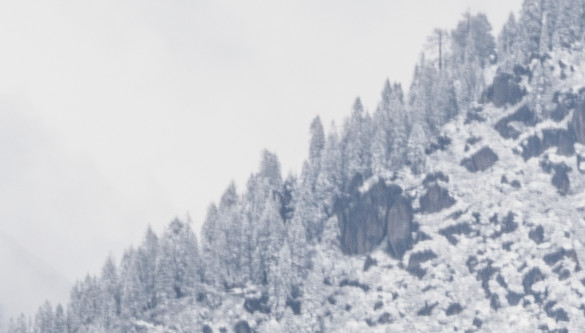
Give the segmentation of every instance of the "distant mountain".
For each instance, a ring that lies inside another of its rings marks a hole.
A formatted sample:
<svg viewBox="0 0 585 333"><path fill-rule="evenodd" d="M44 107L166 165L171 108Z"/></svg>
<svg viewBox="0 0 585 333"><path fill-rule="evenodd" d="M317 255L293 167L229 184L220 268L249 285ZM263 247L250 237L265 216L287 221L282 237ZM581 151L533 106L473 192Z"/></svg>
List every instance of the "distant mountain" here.
<svg viewBox="0 0 585 333"><path fill-rule="evenodd" d="M72 285L55 270L24 249L10 237L5 234L0 233L0 275L0 308L3 321L12 316L17 317L21 312L30 315L34 313L45 300L58 301L64 302L68 299L69 291ZM4 327L4 321L0 327Z"/></svg>

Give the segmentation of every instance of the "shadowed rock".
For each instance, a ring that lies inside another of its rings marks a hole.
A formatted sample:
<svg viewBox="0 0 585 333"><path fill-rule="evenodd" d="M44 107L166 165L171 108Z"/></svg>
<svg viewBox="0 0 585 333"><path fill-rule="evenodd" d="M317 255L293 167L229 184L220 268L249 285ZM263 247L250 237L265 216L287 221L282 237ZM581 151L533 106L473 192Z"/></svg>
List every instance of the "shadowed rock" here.
<svg viewBox="0 0 585 333"><path fill-rule="evenodd" d="M535 228L529 231L529 238L535 242L537 244L541 244L544 240L544 230L542 226L540 225Z"/></svg>
<svg viewBox="0 0 585 333"><path fill-rule="evenodd" d="M335 213L338 219L340 229L341 246L344 253L349 254L365 254L381 243L384 238L388 236L388 252L397 257L401 257L411 245L412 215L412 208L409 200L402 195L402 189L395 185L386 185L384 181L380 181L369 188L368 192L362 193L356 190L347 197L337 200L335 206Z"/></svg>
<svg viewBox="0 0 585 333"><path fill-rule="evenodd" d="M452 206L456 201L451 197L446 189L444 189L437 184L434 184L429 187L424 195L420 199L420 203L421 211L425 213L433 213L438 212L444 209Z"/></svg>
<svg viewBox="0 0 585 333"><path fill-rule="evenodd" d="M520 122L527 126L533 126L537 124L537 119L533 111L532 111L526 106L521 106L517 111L510 115L503 118L496 123L495 128L500 134L502 137L507 139L510 138L516 139L520 135L519 131L510 125L511 122Z"/></svg>
<svg viewBox="0 0 585 333"><path fill-rule="evenodd" d="M499 73L494 79L492 84L485 93L485 98L489 101L493 103L497 108L505 105L513 105L519 102L526 94L526 90L519 85L519 77L506 73Z"/></svg>
<svg viewBox="0 0 585 333"><path fill-rule="evenodd" d="M570 168L564 164L560 164L554 167L555 171L551 181L554 186L558 189L559 194L563 195L567 194L570 188L570 181L568 175Z"/></svg>
<svg viewBox="0 0 585 333"><path fill-rule="evenodd" d="M257 311L262 313L269 314L270 312L270 308L268 304L268 295L264 293L263 293L260 298L249 298L245 299L244 305L244 309L248 312L253 313Z"/></svg>
<svg viewBox="0 0 585 333"><path fill-rule="evenodd" d="M237 322L234 328L235 333L250 333L252 332L250 327L247 321L243 320L242 320L238 322Z"/></svg>
<svg viewBox="0 0 585 333"><path fill-rule="evenodd" d="M543 130L541 137L535 135L528 138L521 144L522 148L522 157L526 160L541 155L543 152L552 147L557 147L557 153L561 155L568 156L573 155L575 151L574 149L575 137L572 131L570 131L563 129L549 129L547 130Z"/></svg>
<svg viewBox="0 0 585 333"><path fill-rule="evenodd" d="M461 165L467 168L468 171L473 172L483 171L486 170L495 164L496 161L498 161L498 157L493 151L493 150L486 146L482 148L477 152L469 158L462 160Z"/></svg>
<svg viewBox="0 0 585 333"><path fill-rule="evenodd" d="M416 276L420 279L426 274L426 270L419 265L425 262L437 258L437 256L434 252L430 250L425 251L413 253L410 257L409 262L407 267L407 271Z"/></svg>
<svg viewBox="0 0 585 333"><path fill-rule="evenodd" d="M453 303L449 305L445 312L447 316L449 316L461 313L463 310L462 306L458 303Z"/></svg>

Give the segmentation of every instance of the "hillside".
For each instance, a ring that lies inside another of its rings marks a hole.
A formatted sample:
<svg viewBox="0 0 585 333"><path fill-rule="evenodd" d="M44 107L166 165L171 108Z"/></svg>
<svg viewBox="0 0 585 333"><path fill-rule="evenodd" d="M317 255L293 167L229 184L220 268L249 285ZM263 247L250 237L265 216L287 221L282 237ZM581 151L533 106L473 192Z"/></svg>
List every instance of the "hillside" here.
<svg viewBox="0 0 585 333"><path fill-rule="evenodd" d="M75 285L66 308L45 303L31 324L36 332L329 332L461 331L466 332L509 330L524 332L579 332L585 325L585 196L585 13L585 1L525 1L518 20L512 15L495 39L486 15L466 13L452 31L435 29L415 71L412 85L406 93L399 84L385 82L378 107L370 114L358 98L339 132L334 124L326 134L319 116L312 122L309 155L300 174L283 179L277 155L265 150L259 168L242 191L230 184L218 203L211 205L198 241L189 220L174 219L161 236L148 229L141 245L128 249L119 262L108 257L99 277L89 276ZM23 332L31 328L23 317L13 322L9 332Z"/></svg>

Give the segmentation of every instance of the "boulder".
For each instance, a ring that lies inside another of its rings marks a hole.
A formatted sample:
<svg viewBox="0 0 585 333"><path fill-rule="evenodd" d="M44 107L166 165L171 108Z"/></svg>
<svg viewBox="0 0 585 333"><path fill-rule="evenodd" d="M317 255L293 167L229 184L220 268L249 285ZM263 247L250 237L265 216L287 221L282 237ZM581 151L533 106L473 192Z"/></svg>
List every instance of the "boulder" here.
<svg viewBox="0 0 585 333"><path fill-rule="evenodd" d="M447 190L441 187L437 184L434 184L429 187L424 195L419 199L421 211L425 213L433 213L438 212L444 209L452 206L456 201L449 194Z"/></svg>
<svg viewBox="0 0 585 333"><path fill-rule="evenodd" d="M529 232L529 238L535 242L537 244L541 244L544 240L544 228L540 225L539 225L533 229L532 228Z"/></svg>
<svg viewBox="0 0 585 333"><path fill-rule="evenodd" d="M364 194L357 190L360 186L354 186L354 190L343 198L336 200L334 211L338 219L340 230L341 246L344 253L349 254L365 254L381 243L386 236L388 236L388 248L391 254L400 257L411 246L412 208L409 200L402 195L402 189L395 185L386 185L384 181L380 181L372 185Z"/></svg>
<svg viewBox="0 0 585 333"><path fill-rule="evenodd" d="M270 307L268 303L268 295L265 293L263 293L260 298L246 298L244 302L244 308L247 312L252 313L253 313L257 311L265 314L269 314L271 312Z"/></svg>
<svg viewBox="0 0 585 333"><path fill-rule="evenodd" d="M519 77L506 73L498 73L494 79L492 84L485 93L485 98L489 101L493 103L497 108L505 105L513 105L519 102L526 94L526 90L519 85Z"/></svg>
<svg viewBox="0 0 585 333"><path fill-rule="evenodd" d="M250 333L252 332L250 327L247 321L243 320L241 320L235 324L234 328L234 332L237 333Z"/></svg>
<svg viewBox="0 0 585 333"><path fill-rule="evenodd" d="M564 195L568 193L570 186L570 181L568 175L570 168L563 164L559 164L554 167L555 172L551 180L552 184L558 189L559 194Z"/></svg>
<svg viewBox="0 0 585 333"><path fill-rule="evenodd" d="M498 156L489 147L485 146L478 151L469 158L465 158L461 163L462 166L466 167L468 171L473 172L484 171L494 165L497 160L498 162Z"/></svg>
<svg viewBox="0 0 585 333"><path fill-rule="evenodd" d="M499 132L502 137L507 139L511 138L516 139L521 133L509 124L512 122L519 122L527 126L533 126L537 124L537 119L533 111L529 109L525 104L512 114L505 117L498 121L494 127Z"/></svg>

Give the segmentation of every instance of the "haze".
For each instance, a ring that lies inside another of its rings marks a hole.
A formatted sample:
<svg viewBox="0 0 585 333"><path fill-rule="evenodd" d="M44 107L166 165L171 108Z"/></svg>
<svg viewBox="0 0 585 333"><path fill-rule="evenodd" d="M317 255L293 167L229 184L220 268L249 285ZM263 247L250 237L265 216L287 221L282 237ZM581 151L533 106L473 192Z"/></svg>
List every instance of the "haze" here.
<svg viewBox="0 0 585 333"><path fill-rule="evenodd" d="M60 290L57 296L39 281L39 295L33 298L14 282L35 279L18 274L36 274L26 269L17 269L15 262L36 262L34 271L48 271L67 285L89 273L97 273L109 252L119 259L124 248L139 242L149 223L159 233L173 217L190 215L197 231L201 226L209 202L217 200L232 178L241 189L249 175L257 169L262 148L277 152L285 172L299 173L308 145L308 127L313 117L319 113L326 125L349 114L354 97L361 96L368 110L374 110L385 78L408 86L414 67L427 37L436 26L451 29L465 10L486 12L497 34L510 12L519 10L521 1L331 1L249 1L44 1L21 1L0 3L0 134L0 236L0 251L11 253L0 273L0 299L4 317L23 311L32 314L39 304L37 298L66 301L68 292Z"/></svg>

